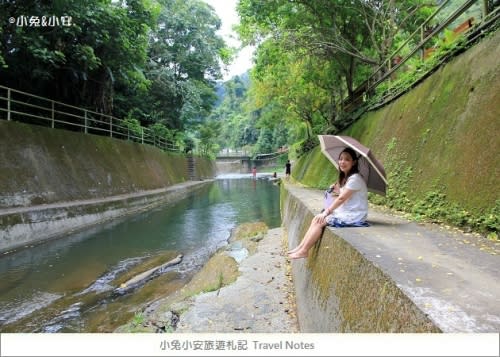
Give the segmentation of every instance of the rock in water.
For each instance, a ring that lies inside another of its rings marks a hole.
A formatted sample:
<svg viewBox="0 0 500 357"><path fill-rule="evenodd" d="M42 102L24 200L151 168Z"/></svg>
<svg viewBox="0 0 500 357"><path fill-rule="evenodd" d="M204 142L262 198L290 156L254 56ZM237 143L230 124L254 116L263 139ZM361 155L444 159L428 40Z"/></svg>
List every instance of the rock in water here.
<svg viewBox="0 0 500 357"><path fill-rule="evenodd" d="M178 264L182 261L183 255L179 254L177 257L163 264L150 269L135 276L124 283L120 285L120 287L116 290L121 290L129 288L149 278L161 270L168 267Z"/></svg>

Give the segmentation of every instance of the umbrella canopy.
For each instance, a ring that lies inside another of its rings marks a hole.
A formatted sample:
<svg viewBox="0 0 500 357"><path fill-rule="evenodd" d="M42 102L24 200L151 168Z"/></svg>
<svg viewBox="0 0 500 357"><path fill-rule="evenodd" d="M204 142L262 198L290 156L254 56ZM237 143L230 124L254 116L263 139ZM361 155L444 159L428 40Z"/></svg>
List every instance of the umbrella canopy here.
<svg viewBox="0 0 500 357"><path fill-rule="evenodd" d="M324 135L319 135L322 153L333 163L335 167L339 170L338 159L340 154L346 147L350 147L359 154L358 163L359 172L365 181L367 185L368 190L381 195L385 195L386 191L387 181L384 167L374 156L369 148L366 147L353 138L348 136Z"/></svg>

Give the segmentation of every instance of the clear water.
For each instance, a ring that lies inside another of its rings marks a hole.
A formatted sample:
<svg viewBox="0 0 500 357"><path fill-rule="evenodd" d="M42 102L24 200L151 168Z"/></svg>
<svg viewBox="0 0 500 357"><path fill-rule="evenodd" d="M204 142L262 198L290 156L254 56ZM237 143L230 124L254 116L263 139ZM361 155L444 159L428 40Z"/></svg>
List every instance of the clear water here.
<svg viewBox="0 0 500 357"><path fill-rule="evenodd" d="M232 228L244 222L263 221L271 228L280 226L279 188L264 178L255 180L246 175L237 175L218 179L180 201L105 224L27 249L0 258L0 332L104 332L112 330L133 314L134 308L150 299L172 292L182 282L200 268L217 249L226 244ZM140 295L141 287L127 294L117 295L116 278L159 252L174 257L178 254L183 254L183 262L166 270L158 280L157 287L150 287L147 294Z"/></svg>

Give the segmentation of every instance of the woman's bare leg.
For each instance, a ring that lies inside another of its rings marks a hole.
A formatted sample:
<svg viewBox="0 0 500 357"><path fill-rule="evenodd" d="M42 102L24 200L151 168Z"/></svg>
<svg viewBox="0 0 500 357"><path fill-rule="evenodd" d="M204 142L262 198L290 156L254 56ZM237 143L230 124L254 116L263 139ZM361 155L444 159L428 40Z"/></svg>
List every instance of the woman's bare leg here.
<svg viewBox="0 0 500 357"><path fill-rule="evenodd" d="M319 223L314 219L311 224L302 241L298 246L288 253L290 258L294 259L303 258L307 258L309 250L316 242L322 235L323 229L326 224Z"/></svg>
<svg viewBox="0 0 500 357"><path fill-rule="evenodd" d="M300 243L299 245L298 245L294 248L288 251L287 254L290 254L295 252L303 248L306 238L304 238ZM314 230L313 225L314 227L314 221L312 221L309 228L304 237L307 237L312 234L312 230Z"/></svg>
<svg viewBox="0 0 500 357"><path fill-rule="evenodd" d="M292 249L287 252L287 254L289 254L293 253L302 248L302 247L304 240L299 244L299 245Z"/></svg>

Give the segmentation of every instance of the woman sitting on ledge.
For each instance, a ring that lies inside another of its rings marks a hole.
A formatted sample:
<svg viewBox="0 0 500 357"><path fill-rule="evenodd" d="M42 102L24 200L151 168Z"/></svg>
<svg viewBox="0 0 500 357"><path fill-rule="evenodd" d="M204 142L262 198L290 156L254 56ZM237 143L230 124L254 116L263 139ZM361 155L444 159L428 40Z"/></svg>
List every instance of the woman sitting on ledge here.
<svg viewBox="0 0 500 357"><path fill-rule="evenodd" d="M325 226L340 227L362 227L370 225L366 221L368 211L367 188L366 183L359 173L358 166L358 157L353 149L347 147L340 153L338 161L339 173L338 183L331 186L335 191L339 191L339 195L333 202L333 203L322 212L314 217L309 228L300 244L296 247L288 252L288 256L292 259L307 258L309 250L321 236Z"/></svg>

